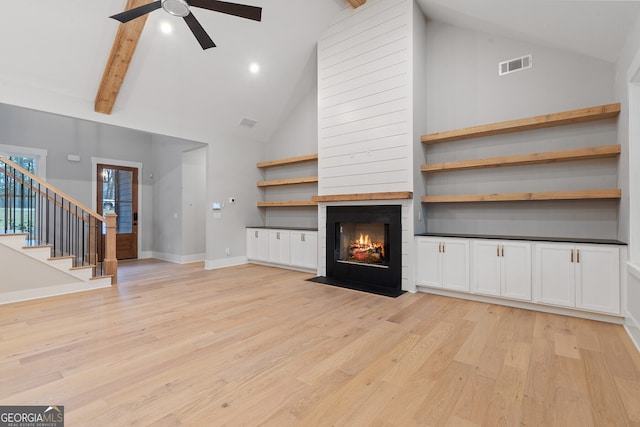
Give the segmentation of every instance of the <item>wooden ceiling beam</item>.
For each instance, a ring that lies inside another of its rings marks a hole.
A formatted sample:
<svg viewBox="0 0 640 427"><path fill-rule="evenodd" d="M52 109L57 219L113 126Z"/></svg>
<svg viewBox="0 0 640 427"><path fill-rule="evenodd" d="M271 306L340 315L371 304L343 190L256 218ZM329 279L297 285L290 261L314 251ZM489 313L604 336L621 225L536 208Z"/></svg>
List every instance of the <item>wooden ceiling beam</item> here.
<svg viewBox="0 0 640 427"><path fill-rule="evenodd" d="M113 108L126 75L135 50L148 16L147 14L135 19L125 24L120 24L109 56L95 100L94 108L96 112L107 114L111 114ZM124 10L132 9L150 3L150 0L128 0Z"/></svg>
<svg viewBox="0 0 640 427"><path fill-rule="evenodd" d="M348 0L348 1L354 9L355 9L362 5L366 3L366 0Z"/></svg>

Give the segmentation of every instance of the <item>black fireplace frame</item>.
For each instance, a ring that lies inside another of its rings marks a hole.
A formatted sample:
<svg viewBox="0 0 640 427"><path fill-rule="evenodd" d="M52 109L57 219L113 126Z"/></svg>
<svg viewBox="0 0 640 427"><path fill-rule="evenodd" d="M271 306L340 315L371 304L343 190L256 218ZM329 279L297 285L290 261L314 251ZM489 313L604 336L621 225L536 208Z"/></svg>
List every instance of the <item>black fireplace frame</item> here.
<svg viewBox="0 0 640 427"><path fill-rule="evenodd" d="M373 292L382 289L401 290L402 286L401 280L402 262L402 238L401 205L357 205L353 206L327 206L326 233L327 237L326 254L326 277L336 280L356 284L362 287L370 287ZM380 223L387 224L388 236L386 236L386 245L388 245L388 261L387 268L380 268L379 266L355 263L337 262L340 254L339 223Z"/></svg>

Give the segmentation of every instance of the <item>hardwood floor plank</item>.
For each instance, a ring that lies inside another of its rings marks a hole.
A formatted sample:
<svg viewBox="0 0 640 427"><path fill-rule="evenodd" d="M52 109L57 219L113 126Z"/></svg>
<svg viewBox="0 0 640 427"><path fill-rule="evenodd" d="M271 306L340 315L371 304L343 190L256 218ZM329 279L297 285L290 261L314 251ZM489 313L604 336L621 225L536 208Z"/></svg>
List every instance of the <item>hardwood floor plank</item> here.
<svg viewBox="0 0 640 427"><path fill-rule="evenodd" d="M253 425L278 426L322 425L413 426L438 425L466 426L489 425L632 425L640 423L640 356L621 326L421 293L389 298L305 281L309 274L269 267L246 265L207 271L201 263L179 265L153 260L121 262L118 287L5 305L0 309L0 405L54 403L64 405L68 425L213 425Z"/></svg>

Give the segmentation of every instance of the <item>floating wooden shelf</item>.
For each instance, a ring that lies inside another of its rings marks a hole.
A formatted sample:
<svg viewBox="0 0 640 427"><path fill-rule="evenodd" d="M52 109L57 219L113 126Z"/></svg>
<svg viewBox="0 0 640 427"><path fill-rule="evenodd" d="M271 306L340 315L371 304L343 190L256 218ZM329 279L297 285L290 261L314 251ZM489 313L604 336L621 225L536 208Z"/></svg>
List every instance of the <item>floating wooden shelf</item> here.
<svg viewBox="0 0 640 427"><path fill-rule="evenodd" d="M296 207L313 206L317 206L317 202L310 200L292 200L290 201L263 201L257 202L257 207Z"/></svg>
<svg viewBox="0 0 640 427"><path fill-rule="evenodd" d="M511 193L485 194L453 195L429 196L424 196L420 199L424 203L449 203L472 202L514 201L553 200L603 199L621 199L621 189L605 189L603 190L583 190L571 191L549 192Z"/></svg>
<svg viewBox="0 0 640 427"><path fill-rule="evenodd" d="M316 161L318 158L318 153L294 157L275 160L270 161L258 162L255 167L262 168L266 168L280 166L289 165L306 162L312 161Z"/></svg>
<svg viewBox="0 0 640 427"><path fill-rule="evenodd" d="M327 202L350 201L379 200L413 199L413 192L382 192L380 193L369 193L347 194L333 195L315 196L311 198L315 202Z"/></svg>
<svg viewBox="0 0 640 427"><path fill-rule="evenodd" d="M458 161L441 163L425 164L421 167L421 172L440 172L472 169L522 165L533 164L540 164L564 161L591 159L614 157L618 156L621 151L620 145L611 145L607 146L601 146L568 150L517 155Z"/></svg>
<svg viewBox="0 0 640 427"><path fill-rule="evenodd" d="M316 183L318 182L318 176L310 176L306 177L283 179L257 182L256 186L261 187L278 186L299 184Z"/></svg>
<svg viewBox="0 0 640 427"><path fill-rule="evenodd" d="M620 111L620 103L614 103L550 114L515 120L483 125L466 128L423 135L420 140L426 144L434 144L487 136L510 133L552 127L611 118L617 116Z"/></svg>

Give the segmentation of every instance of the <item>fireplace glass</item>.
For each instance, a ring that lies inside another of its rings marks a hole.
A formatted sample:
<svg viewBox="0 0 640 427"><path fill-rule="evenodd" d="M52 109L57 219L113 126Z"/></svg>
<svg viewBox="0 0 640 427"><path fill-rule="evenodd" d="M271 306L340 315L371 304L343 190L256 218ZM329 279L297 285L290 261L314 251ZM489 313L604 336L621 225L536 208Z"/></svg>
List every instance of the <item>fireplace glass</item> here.
<svg viewBox="0 0 640 427"><path fill-rule="evenodd" d="M365 264L384 268L388 268L388 259L389 259L387 238L388 234L388 224L380 223L340 223L337 228L339 235L340 248L337 261L341 263L350 263Z"/></svg>

